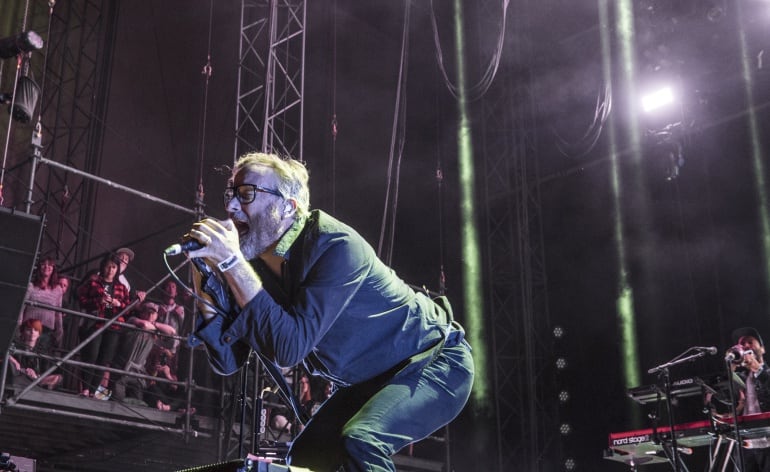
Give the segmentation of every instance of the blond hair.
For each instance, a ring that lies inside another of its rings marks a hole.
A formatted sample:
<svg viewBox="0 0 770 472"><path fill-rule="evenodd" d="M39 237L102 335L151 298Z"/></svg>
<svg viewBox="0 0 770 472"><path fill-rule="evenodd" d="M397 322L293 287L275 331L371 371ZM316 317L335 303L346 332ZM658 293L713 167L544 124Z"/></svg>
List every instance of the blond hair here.
<svg viewBox="0 0 770 472"><path fill-rule="evenodd" d="M264 166L273 170L279 181L277 189L285 199L291 199L295 201L297 215L301 217L307 215L310 207L309 183L309 175L305 165L301 162L292 158L284 158L275 154L259 153L255 152L243 155L235 164L233 171L233 176L243 169L256 166Z"/></svg>

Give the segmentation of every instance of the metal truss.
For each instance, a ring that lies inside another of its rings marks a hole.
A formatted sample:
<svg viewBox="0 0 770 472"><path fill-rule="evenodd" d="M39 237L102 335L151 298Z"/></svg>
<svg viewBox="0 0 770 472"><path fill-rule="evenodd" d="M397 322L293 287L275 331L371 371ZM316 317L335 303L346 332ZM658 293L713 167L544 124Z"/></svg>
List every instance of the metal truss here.
<svg viewBox="0 0 770 472"><path fill-rule="evenodd" d="M41 242L41 252L54 253L62 267L72 266L87 255L93 218L92 202L95 184L87 178L62 168L39 166L42 157L94 175L98 173L109 84L113 39L116 29L116 6L114 1L78 0L57 3L48 16L48 2L39 0L35 5L38 12L34 21L41 23L33 27L42 33L47 30L45 70L42 63L32 64L40 69L35 75L40 80L45 79L41 86L41 125L33 140L33 152L28 195L25 202L28 212L47 215L48 223Z"/></svg>
<svg viewBox="0 0 770 472"><path fill-rule="evenodd" d="M237 85L236 125L234 153L234 161L243 154L256 151L271 152L303 160L303 138L305 39L306 6L304 0L242 0L239 58ZM226 458L239 458L246 446L250 452L262 453L263 445L275 439L268 437L265 416L266 409L262 404L261 393L269 382L257 362L253 369L245 368L241 370L241 381L252 386L241 391L240 406L241 418L237 421L234 414L226 423L227 436L223 438L222 449Z"/></svg>
<svg viewBox="0 0 770 472"><path fill-rule="evenodd" d="M536 471L557 470L554 461L560 461L558 419L558 405L551 330L546 293L546 274L544 262L534 110L534 99L527 71L528 56L527 37L527 8L532 8L531 2L524 2L509 19L505 51L514 55L500 70L496 83L481 103L484 165L483 177L485 196L487 308L491 316L494 375L496 398L498 470L521 470Z"/></svg>
<svg viewBox="0 0 770 472"><path fill-rule="evenodd" d="M248 360L241 369L237 384L233 381L230 396L232 404L224 408L222 412L230 412L230 416L224 419L225 429L228 433L222 448L225 454L222 459L232 460L245 457L246 452L282 461L288 449L287 443L296 437L296 432L301 429L299 421L288 406L282 402L276 403L278 387L253 351ZM289 423L284 430L277 431L270 425L270 413L276 408L280 408ZM294 367L283 372L288 383L296 389L298 385L298 368ZM298 390L294 392L295 396L299 394Z"/></svg>
<svg viewBox="0 0 770 472"><path fill-rule="evenodd" d="M241 26L236 117L236 136L234 160L245 153L258 150L277 153L303 160L304 71L306 6L304 0L241 0Z"/></svg>

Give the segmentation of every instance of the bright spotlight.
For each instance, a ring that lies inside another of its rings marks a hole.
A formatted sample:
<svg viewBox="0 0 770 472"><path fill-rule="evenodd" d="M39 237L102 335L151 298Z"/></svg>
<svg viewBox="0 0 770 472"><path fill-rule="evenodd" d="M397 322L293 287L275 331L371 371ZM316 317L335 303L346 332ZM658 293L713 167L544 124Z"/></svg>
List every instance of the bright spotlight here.
<svg viewBox="0 0 770 472"><path fill-rule="evenodd" d="M645 112L649 112L663 107L674 102L674 95L672 90L669 86L664 88L644 96L641 101L642 103L642 107Z"/></svg>
<svg viewBox="0 0 770 472"><path fill-rule="evenodd" d="M0 39L0 58L5 59L14 57L20 53L29 52L43 48L43 40L36 32L29 30L31 31L22 32L15 36Z"/></svg>

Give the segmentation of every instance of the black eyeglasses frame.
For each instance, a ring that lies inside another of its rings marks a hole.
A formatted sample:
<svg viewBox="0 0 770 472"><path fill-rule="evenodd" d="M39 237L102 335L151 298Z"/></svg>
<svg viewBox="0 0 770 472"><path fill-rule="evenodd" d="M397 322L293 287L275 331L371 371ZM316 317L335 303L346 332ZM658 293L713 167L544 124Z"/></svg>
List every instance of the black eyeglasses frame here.
<svg viewBox="0 0 770 472"><path fill-rule="evenodd" d="M224 205L227 206L233 198L237 198L240 204L247 204L251 203L255 200L258 193L265 193L277 196L285 199L284 195L279 190L266 188L255 184L241 184L239 185L225 188L223 195ZM243 199L238 191L239 187L250 187L254 190L253 197L247 201Z"/></svg>

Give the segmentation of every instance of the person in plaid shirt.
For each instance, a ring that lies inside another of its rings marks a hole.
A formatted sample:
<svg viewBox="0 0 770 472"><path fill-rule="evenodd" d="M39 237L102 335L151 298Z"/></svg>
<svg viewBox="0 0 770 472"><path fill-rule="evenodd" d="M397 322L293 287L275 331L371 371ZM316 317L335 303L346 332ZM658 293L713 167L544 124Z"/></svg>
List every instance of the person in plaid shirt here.
<svg viewBox="0 0 770 472"><path fill-rule="evenodd" d="M120 261L115 254L108 254L101 262L99 275L94 275L78 289L78 298L81 310L102 319L111 319L123 310L129 303L129 294L127 288L117 279ZM109 367L113 362L120 340L120 325L113 324L84 347L82 353L83 362ZM104 372L99 381L99 371L94 368L84 368L81 392L83 396L91 397L91 389L95 389L94 398L109 399L109 372ZM80 329L81 340L86 338L104 325L103 321L88 319L83 319ZM119 316L116 321L125 322L124 316Z"/></svg>

